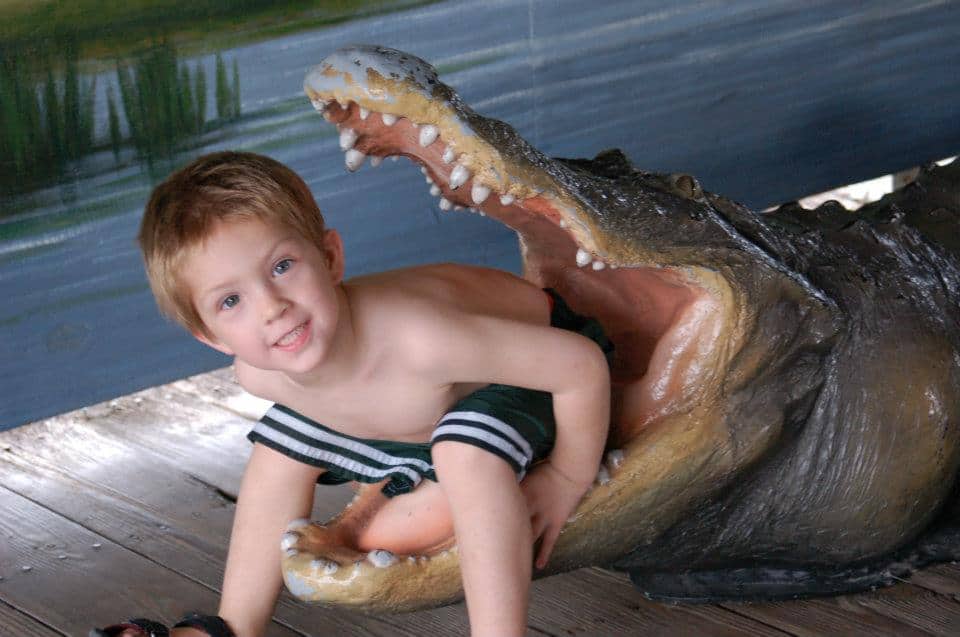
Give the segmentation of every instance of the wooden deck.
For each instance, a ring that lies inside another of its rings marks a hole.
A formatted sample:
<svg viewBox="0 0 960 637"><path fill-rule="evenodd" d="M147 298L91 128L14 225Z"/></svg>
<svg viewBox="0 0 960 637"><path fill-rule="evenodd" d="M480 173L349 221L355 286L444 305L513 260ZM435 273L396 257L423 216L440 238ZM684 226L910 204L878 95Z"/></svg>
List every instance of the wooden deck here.
<svg viewBox="0 0 960 637"><path fill-rule="evenodd" d="M263 407L234 384L229 368L191 378L5 432L0 433L0 629L2 637L86 635L89 628L133 615L151 616L169 621L192 609L215 610L235 498L249 446L244 435ZM930 568L891 588L871 593L824 599L764 604L668 605L645 600L623 575L595 567L534 582L529 624L530 635L960 635L960 566L943 565ZM302 604L283 594L268 635L380 635L467 634L463 604L405 615L370 616ZM345 488L321 487L314 516L324 519L340 508L349 495Z"/></svg>

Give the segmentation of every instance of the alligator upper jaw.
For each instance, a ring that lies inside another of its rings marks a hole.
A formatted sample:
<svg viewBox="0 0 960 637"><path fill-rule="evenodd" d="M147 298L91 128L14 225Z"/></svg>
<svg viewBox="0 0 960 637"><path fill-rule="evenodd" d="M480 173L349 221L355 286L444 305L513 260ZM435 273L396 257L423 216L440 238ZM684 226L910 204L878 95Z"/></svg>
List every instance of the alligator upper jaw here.
<svg viewBox="0 0 960 637"><path fill-rule="evenodd" d="M353 172L364 162L402 155L421 165L432 192L439 197L441 210L464 206L495 218L519 232L526 279L557 289L576 311L597 317L617 347L613 370L614 394L611 445L626 448L623 462L606 468L612 479L590 492L561 536L548 573L612 561L640 542L651 541L751 454L725 453L722 426L703 398L717 392L723 373L742 340L740 299L723 276L704 268L665 268L636 261L642 249L623 245L620 238L604 234L593 206L556 176L567 169L530 147L507 125L475 115L425 62L397 50L360 46L339 50L309 72L304 87L315 108L338 127L347 168ZM405 556L388 568L371 567L363 546L350 546L350 510L330 522L348 554L341 563L355 562L353 571L323 572L330 565L296 549L284 559L287 582L293 593L306 599L360 605L374 610L427 607L448 601L460 593L455 551L434 553L427 565ZM375 490L364 488L360 499L375 500ZM606 537L596 538L601 527Z"/></svg>

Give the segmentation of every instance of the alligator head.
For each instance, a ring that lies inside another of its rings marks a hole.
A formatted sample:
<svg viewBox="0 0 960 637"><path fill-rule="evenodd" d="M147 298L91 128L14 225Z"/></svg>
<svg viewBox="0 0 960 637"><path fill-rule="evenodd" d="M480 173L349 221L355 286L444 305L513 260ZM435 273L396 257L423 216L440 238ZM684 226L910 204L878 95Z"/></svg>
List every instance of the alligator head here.
<svg viewBox="0 0 960 637"><path fill-rule="evenodd" d="M442 209L462 208L497 219L518 232L526 279L558 290L576 311L599 319L616 345L610 451L598 481L563 531L545 575L592 565L618 565L635 573L738 566L744 563L799 564L854 562L890 551L917 535L944 504L957 471L960 370L956 258L900 219L858 217L830 205L808 214L791 206L763 216L705 191L690 175L659 175L636 170L620 151L605 151L592 160L550 159L529 145L507 124L475 114L426 62L409 54L377 46L353 46L336 51L308 73L304 87L315 108L339 128L347 169L401 155L420 165ZM389 535L372 539L363 532L383 501L377 485L361 487L353 503L326 525L296 521L284 539L283 569L288 588L301 599L358 606L370 610L416 609L449 602L461 596L456 548L444 525L428 524L424 506L424 536L418 545L392 546Z"/></svg>

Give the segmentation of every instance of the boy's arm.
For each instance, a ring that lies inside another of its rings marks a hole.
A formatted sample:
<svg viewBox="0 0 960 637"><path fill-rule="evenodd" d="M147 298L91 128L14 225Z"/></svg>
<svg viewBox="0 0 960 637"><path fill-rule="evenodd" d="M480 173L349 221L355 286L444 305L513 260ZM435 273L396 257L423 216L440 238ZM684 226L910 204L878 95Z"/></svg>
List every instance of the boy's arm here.
<svg viewBox="0 0 960 637"><path fill-rule="evenodd" d="M567 330L478 315L441 315L425 313L416 323L407 342L411 358L421 373L439 383L462 382L491 382L552 392L556 425L556 441L548 463L538 466L525 481L528 498L531 502L535 537L544 538L536 565L543 567L559 531L595 478L605 445L610 415L610 381L608 364L600 347L588 338Z"/></svg>
<svg viewBox="0 0 960 637"><path fill-rule="evenodd" d="M227 559L219 614L239 637L261 636L271 616L282 585L280 539L288 523L294 519L310 517L317 477L323 470L294 460L262 444L255 444L240 487Z"/></svg>

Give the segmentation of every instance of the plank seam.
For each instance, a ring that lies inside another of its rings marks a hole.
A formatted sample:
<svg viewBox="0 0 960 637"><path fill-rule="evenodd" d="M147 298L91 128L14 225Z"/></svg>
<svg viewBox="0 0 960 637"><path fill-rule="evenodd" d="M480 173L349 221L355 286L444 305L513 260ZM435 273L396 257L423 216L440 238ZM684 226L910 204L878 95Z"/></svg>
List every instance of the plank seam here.
<svg viewBox="0 0 960 637"><path fill-rule="evenodd" d="M53 632L65 637L69 637L69 635L59 630L42 619L23 609L13 604L12 602L0 597L0 603L1 603L10 608L15 612L29 618Z"/></svg>

